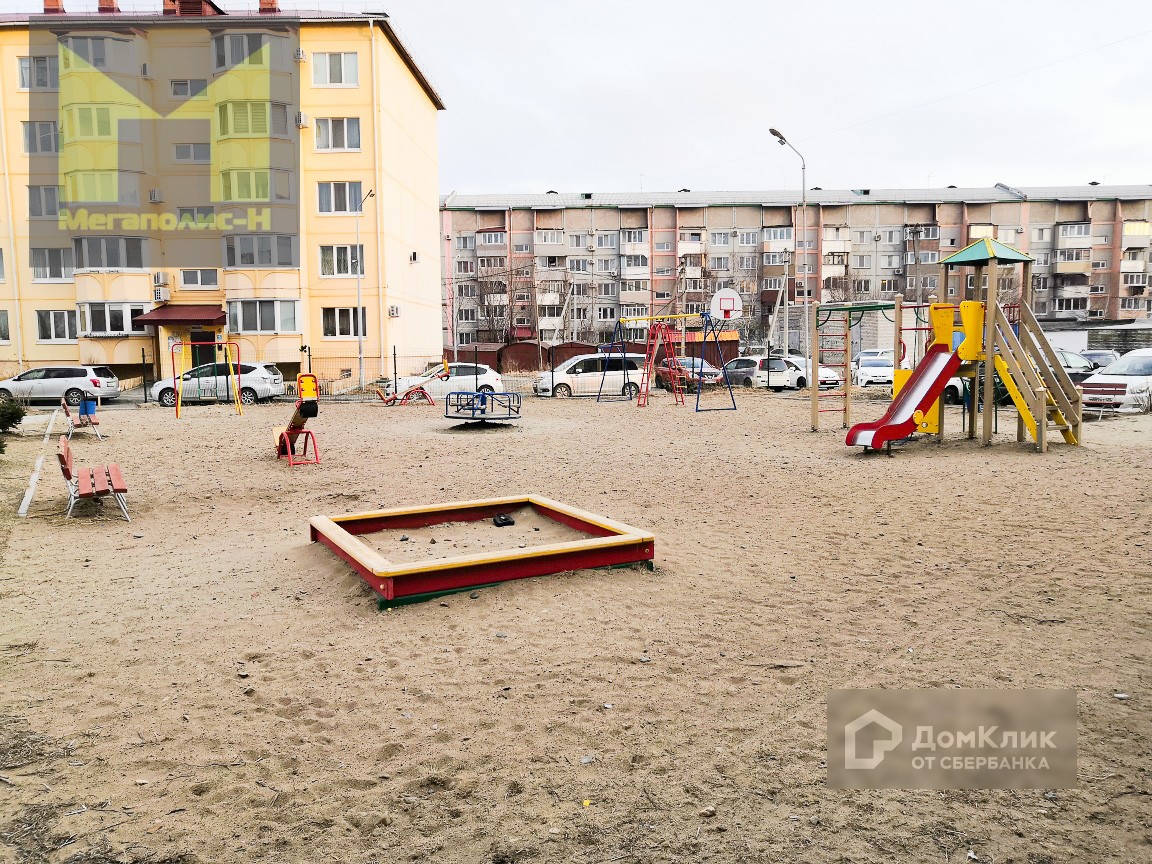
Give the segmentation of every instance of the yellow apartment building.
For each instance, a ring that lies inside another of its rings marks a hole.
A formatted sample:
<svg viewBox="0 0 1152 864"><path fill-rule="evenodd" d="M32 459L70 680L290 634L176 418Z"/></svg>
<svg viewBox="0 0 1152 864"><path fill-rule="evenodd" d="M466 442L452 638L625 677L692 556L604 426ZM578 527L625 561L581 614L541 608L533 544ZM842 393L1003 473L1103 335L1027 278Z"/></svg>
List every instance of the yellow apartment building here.
<svg viewBox="0 0 1152 864"><path fill-rule="evenodd" d="M442 354L436 121L443 104L383 15L285 14L270 0L247 14L228 14L210 0L159 0L154 14L122 13L113 0L102 0L96 14L68 14L64 0L45 0L43 15L0 15L0 376L38 365L68 363L111 365L122 377L170 372L173 342L235 343L243 360L275 361L289 377L312 362L321 380L391 375L394 354L404 375ZM194 362L223 358L218 347L195 347Z"/></svg>

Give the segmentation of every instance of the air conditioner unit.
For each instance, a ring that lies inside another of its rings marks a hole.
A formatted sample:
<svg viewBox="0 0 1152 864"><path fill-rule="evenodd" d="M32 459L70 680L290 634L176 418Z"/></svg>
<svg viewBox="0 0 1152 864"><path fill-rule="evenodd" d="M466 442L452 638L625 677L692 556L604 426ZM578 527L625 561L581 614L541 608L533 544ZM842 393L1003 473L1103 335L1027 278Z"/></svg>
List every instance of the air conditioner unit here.
<svg viewBox="0 0 1152 864"><path fill-rule="evenodd" d="M878 233L874 235L874 241L878 242L882 239L882 235Z"/></svg>
<svg viewBox="0 0 1152 864"><path fill-rule="evenodd" d="M589 252L595 251L595 247L593 244L589 244L586 248Z"/></svg>
<svg viewBox="0 0 1152 864"><path fill-rule="evenodd" d="M309 118L304 112L297 112L295 119L295 123L298 128L304 128L308 126Z"/></svg>
<svg viewBox="0 0 1152 864"><path fill-rule="evenodd" d="M903 275L904 271L903 268L897 268L893 271L895 275L900 276L898 275Z"/></svg>
<svg viewBox="0 0 1152 864"><path fill-rule="evenodd" d="M163 202L163 195L161 190L157 188L149 189L149 199L150 203L159 203Z"/></svg>
<svg viewBox="0 0 1152 864"><path fill-rule="evenodd" d="M420 258L419 257L419 253L413 250L410 254L409 259L411 263L419 263Z"/></svg>
<svg viewBox="0 0 1152 864"><path fill-rule="evenodd" d="M169 283L169 278L168 273L161 271L157 271L153 273L153 285L157 287L167 286Z"/></svg>
<svg viewBox="0 0 1152 864"><path fill-rule="evenodd" d="M141 77L145 79L151 79L152 75L151 77L149 66L147 63L141 63Z"/></svg>
<svg viewBox="0 0 1152 864"><path fill-rule="evenodd" d="M451 240L451 234L445 234L444 236L444 240Z"/></svg>
<svg viewBox="0 0 1152 864"><path fill-rule="evenodd" d="M296 61L304 62L307 58L307 54L305 50L301 48L295 49L294 57Z"/></svg>
<svg viewBox="0 0 1152 864"><path fill-rule="evenodd" d="M388 308L388 316L391 318L395 318L400 316L400 309L399 305L390 305Z"/></svg>
<svg viewBox="0 0 1152 864"><path fill-rule="evenodd" d="M153 303L167 303L170 299L170 293L167 288L159 287L155 287L153 290Z"/></svg>

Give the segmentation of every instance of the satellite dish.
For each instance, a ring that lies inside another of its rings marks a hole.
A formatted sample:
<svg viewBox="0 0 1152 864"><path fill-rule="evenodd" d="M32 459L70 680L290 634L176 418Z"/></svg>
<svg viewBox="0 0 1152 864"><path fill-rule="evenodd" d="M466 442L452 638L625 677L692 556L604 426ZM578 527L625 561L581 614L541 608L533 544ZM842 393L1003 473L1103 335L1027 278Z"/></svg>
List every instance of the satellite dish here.
<svg viewBox="0 0 1152 864"><path fill-rule="evenodd" d="M716 291L712 298L710 306L710 313L712 318L718 320L730 320L742 318L743 312L743 306L740 294L732 288L723 288Z"/></svg>

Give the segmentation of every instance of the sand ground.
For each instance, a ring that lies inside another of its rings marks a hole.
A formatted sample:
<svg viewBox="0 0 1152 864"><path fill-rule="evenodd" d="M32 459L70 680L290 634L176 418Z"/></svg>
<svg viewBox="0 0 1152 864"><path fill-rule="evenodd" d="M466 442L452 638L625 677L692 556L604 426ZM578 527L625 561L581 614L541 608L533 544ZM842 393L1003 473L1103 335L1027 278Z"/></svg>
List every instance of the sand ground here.
<svg viewBox="0 0 1152 864"><path fill-rule="evenodd" d="M841 431L808 432L806 402L765 394L740 394L740 411L696 414L659 396L648 409L583 400L527 401L520 426L477 433L455 429L433 409L326 404L313 422L324 463L293 469L273 457L271 427L288 419L288 405L257 406L239 418L220 408L192 408L180 422L159 407L105 411L103 444L76 433L77 459L120 462L130 483L131 525L110 506L63 519L64 487L50 455L27 520L12 516L41 445L34 418L1 458L0 550L0 861L39 862L665 862L925 862L977 860L988 862L1146 862L1152 859L1152 682L1149 416L1090 423L1084 448L1056 445L1043 457L1003 434L990 449L957 439L958 415L944 446L915 442L890 459L845 448ZM521 581L381 613L350 568L306 537L309 516L518 493L540 493L656 533L657 570L586 571ZM826 788L825 701L829 688L842 687L1075 688L1079 706L1079 789L1056 791L837 791ZM859 420L880 414L874 404L859 406Z"/></svg>

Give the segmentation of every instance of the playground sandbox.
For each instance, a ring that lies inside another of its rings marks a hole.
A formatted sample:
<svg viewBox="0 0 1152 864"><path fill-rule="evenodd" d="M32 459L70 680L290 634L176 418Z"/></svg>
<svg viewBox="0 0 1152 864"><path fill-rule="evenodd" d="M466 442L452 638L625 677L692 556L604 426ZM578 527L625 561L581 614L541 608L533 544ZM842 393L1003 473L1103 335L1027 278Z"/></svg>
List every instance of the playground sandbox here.
<svg viewBox="0 0 1152 864"><path fill-rule="evenodd" d="M42 446L40 434L9 439L3 462L0 671L0 860L459 862L579 861L962 861L1119 861L1145 861L1151 693L1147 525L1152 499L1142 478L1152 417L1088 422L1083 445L1036 454L1005 415L993 448L960 439L958 409L948 409L944 445L921 441L866 458L844 444L843 429L809 433L806 400L738 391L739 410L697 415L658 393L649 407L584 400L525 400L520 424L507 435L449 436L438 409L324 404L313 421L324 463L294 468L275 458L267 430L284 422L286 404L251 407L240 417L218 408L104 410L101 442L75 436L76 457L120 462L128 480L132 523L82 506L66 521L64 485L48 458L26 521L12 516ZM1074 688L1080 715L1078 789L1053 791L837 791L826 788L825 703L829 688ZM308 537L311 517L507 496L522 491L556 500L654 534L657 569L583 570L514 581L384 611L351 566ZM857 420L879 418L884 402L857 404Z"/></svg>

